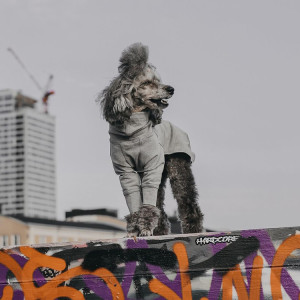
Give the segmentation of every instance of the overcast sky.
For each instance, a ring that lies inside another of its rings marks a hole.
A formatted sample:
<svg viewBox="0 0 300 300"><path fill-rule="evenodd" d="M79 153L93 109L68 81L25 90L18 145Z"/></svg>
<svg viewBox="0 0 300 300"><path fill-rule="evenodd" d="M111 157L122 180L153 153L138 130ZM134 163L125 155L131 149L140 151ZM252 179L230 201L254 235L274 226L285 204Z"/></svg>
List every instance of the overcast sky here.
<svg viewBox="0 0 300 300"><path fill-rule="evenodd" d="M183 1L165 0L157 1L43 0L0 0L0 89L21 89L25 95L40 98L40 93L6 48L11 46L42 85L46 83L49 73L54 75L53 88L57 94L50 99L50 113L56 116L57 132L57 173L58 217L62 218L65 211L74 208L118 208L120 218L128 213L117 176L113 170L109 154L108 125L102 118L94 101L98 92L104 88L117 73L118 60L123 49L132 43L139 41L150 47L150 60L157 68L164 82L173 86L176 90L163 117L188 132L196 159L193 167L200 196L200 205L205 215L205 227L217 229L235 229L288 226L299 225L300 199L300 145L299 132L300 92L299 88L300 62L300 1L222 1ZM167 198L167 212L173 214L177 204L169 192Z"/></svg>

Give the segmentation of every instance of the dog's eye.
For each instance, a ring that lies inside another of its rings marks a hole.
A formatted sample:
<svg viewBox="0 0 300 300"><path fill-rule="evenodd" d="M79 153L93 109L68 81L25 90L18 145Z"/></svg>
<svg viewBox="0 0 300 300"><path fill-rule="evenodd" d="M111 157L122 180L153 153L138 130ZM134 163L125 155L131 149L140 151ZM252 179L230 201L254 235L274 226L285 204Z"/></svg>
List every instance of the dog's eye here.
<svg viewBox="0 0 300 300"><path fill-rule="evenodd" d="M146 81L145 81L141 84L142 86L147 85L152 83L152 81L148 80Z"/></svg>

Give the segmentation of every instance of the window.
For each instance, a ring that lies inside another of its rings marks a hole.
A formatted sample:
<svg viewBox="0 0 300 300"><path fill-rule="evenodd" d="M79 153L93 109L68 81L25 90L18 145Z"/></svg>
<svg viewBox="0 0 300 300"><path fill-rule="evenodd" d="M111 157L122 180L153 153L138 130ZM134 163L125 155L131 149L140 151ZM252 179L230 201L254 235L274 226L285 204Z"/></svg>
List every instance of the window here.
<svg viewBox="0 0 300 300"><path fill-rule="evenodd" d="M1 241L0 239L1 245L1 246L5 247L9 245L9 242L8 235L5 235L1 236Z"/></svg>
<svg viewBox="0 0 300 300"><path fill-rule="evenodd" d="M20 235L16 234L12 234L14 235L11 235L11 246L21 245L20 244Z"/></svg>

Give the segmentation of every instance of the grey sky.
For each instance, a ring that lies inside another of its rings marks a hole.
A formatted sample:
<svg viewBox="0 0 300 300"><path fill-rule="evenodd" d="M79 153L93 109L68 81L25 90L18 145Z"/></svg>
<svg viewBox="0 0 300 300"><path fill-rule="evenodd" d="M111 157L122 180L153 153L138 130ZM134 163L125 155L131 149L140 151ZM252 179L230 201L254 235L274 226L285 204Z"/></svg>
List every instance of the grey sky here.
<svg viewBox="0 0 300 300"><path fill-rule="evenodd" d="M164 82L175 87L175 93L163 117L188 132L196 159L193 167L200 194L200 204L205 216L205 227L234 229L299 225L300 191L299 89L300 51L300 1L175 1L166 0L156 1L44 0L1 0L0 7L0 89L9 88L20 89L29 96L41 97L37 89L6 49L12 47L39 81L44 85L50 73L54 74L54 87L56 94L50 101L50 112L57 117L57 173L59 218L63 217L63 211L73 208L86 208L105 207L118 208L122 217L128 212L117 177L114 173L109 156L109 146L106 122L100 118L99 110L94 101L97 94L117 73L118 60L122 50L131 43L141 41L150 47L150 60L157 68ZM172 214L176 208L175 201L168 192L167 211Z"/></svg>

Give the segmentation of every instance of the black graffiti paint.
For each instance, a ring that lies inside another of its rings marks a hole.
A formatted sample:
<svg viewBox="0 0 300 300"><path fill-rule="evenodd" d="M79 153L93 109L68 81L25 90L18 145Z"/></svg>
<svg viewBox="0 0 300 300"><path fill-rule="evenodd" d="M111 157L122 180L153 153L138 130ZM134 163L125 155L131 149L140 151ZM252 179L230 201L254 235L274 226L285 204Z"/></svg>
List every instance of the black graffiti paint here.
<svg viewBox="0 0 300 300"><path fill-rule="evenodd" d="M191 271L198 271L196 272L192 272L191 275L193 278L193 273L198 275L203 273L209 269L213 269L217 271L217 272L221 274L225 274L231 269L241 262L249 255L254 252L258 250L260 245L259 240L255 237L251 237L245 238L241 237L235 242L233 242L229 245L215 254L215 255L208 259L200 263L195 264L189 267Z"/></svg>
<svg viewBox="0 0 300 300"><path fill-rule="evenodd" d="M119 264L134 261L142 263L148 263L154 265L160 266L164 269L168 269L176 267L177 259L175 253L171 251L164 249L147 248L135 249L130 249L114 248L101 246L100 249L94 250L90 252L86 255L82 264L83 268L90 271L94 271L99 268L103 267L113 272Z"/></svg>
<svg viewBox="0 0 300 300"><path fill-rule="evenodd" d="M66 261L66 268L62 271L64 272L67 270L71 262L74 261L81 259L86 255L93 249L97 249L99 248L99 244L93 243L89 243L88 247L84 247L80 248L74 247L57 252L52 255L54 257L60 258ZM100 246L102 250L103 249L110 248L121 249L121 246L118 244L110 244L108 245L104 245Z"/></svg>
<svg viewBox="0 0 300 300"><path fill-rule="evenodd" d="M57 271L53 269L49 268L45 268L41 269L40 267L41 274L42 273L44 278L53 278L60 274L60 271Z"/></svg>
<svg viewBox="0 0 300 300"><path fill-rule="evenodd" d="M164 240L162 235L160 238L161 239L151 239L147 240L147 244L150 246L151 245L159 245L163 243L167 243L172 242L172 243L179 242L185 242L189 243L191 239L190 237L186 237L176 236L178 237L166 238Z"/></svg>

